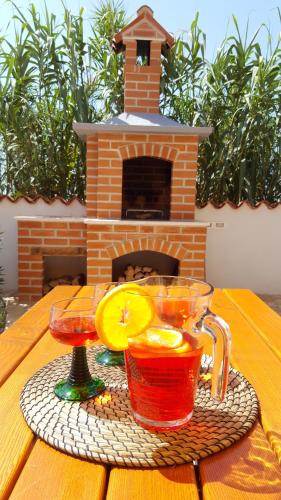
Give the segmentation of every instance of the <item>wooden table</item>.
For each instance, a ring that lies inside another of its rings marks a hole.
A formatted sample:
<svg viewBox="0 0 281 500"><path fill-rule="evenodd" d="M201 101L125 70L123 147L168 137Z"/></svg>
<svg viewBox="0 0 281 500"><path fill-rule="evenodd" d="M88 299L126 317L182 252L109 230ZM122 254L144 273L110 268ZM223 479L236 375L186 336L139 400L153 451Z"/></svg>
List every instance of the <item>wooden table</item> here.
<svg viewBox="0 0 281 500"><path fill-rule="evenodd" d="M201 461L200 463L146 470L106 466L85 461L66 455L52 448L34 436L23 419L19 405L19 395L26 381L41 367L56 357L69 351L66 347L54 341L48 331L48 320L50 305L57 300L74 296L87 296L91 294L91 287L59 286L38 302L9 328L0 338L0 498L23 499L82 499L133 500L192 499L231 500L264 498L266 500L281 499L281 473L279 465L281 458L281 317L271 309L249 290L227 289L215 291L212 309L229 323L233 334L232 365L243 373L256 389L261 405L261 417L248 435L226 450Z"/></svg>

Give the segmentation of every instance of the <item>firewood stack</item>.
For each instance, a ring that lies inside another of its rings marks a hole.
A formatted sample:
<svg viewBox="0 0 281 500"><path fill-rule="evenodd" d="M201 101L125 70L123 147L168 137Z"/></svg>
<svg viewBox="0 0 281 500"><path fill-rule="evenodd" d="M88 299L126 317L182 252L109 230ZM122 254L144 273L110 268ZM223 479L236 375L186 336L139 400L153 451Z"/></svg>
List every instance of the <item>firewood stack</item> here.
<svg viewBox="0 0 281 500"><path fill-rule="evenodd" d="M124 282L137 280L150 276L156 276L160 274L150 266L138 266L128 265L125 270L123 275L119 275L118 282Z"/></svg>
<svg viewBox="0 0 281 500"><path fill-rule="evenodd" d="M86 277L84 273L80 273L74 276L68 275L64 275L53 279L49 279L43 286L42 294L45 295L55 287L59 285L82 285L80 286L86 285Z"/></svg>

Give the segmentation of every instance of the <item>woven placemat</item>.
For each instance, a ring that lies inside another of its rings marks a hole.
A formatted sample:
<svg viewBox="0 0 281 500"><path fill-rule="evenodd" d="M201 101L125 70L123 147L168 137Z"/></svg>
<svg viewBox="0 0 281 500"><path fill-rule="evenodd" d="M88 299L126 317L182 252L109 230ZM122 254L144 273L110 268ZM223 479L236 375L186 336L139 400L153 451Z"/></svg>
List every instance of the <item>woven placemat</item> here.
<svg viewBox="0 0 281 500"><path fill-rule="evenodd" d="M102 367L95 362L95 356L103 347L88 348L87 354L91 373L96 374L105 381L107 389L102 395L82 403L59 400L54 393L54 385L69 374L71 355L60 357L39 370L26 384L21 395L20 403L24 418L34 433L46 442L58 449L75 456L99 462L132 467L151 467L181 464L209 456L228 447L243 436L252 426L258 415L258 402L256 394L252 386L238 371L231 369L226 399L222 402L210 401L210 372L211 358L204 355L193 417L186 428L180 430L157 433L146 430L135 423L131 414L127 388L127 382L124 368L116 367Z"/></svg>

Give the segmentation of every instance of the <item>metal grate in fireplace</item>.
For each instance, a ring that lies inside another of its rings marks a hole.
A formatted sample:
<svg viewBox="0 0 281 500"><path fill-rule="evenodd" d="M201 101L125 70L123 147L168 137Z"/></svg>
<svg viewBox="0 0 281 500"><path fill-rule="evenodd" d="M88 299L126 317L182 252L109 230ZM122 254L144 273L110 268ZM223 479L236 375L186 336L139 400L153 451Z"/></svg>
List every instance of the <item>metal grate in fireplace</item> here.
<svg viewBox="0 0 281 500"><path fill-rule="evenodd" d="M152 157L144 156L128 159L123 162L122 197L122 218L134 220L169 220L170 214L171 176L172 162L163 159Z"/></svg>

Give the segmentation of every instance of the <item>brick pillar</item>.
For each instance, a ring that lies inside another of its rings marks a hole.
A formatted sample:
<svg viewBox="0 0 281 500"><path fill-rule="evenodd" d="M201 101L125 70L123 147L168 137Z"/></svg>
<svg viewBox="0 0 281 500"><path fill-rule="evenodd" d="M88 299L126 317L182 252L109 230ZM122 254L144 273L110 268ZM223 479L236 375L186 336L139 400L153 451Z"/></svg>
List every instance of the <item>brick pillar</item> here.
<svg viewBox="0 0 281 500"><path fill-rule="evenodd" d="M149 65L142 66L137 64L137 40L124 40L126 47L125 55L126 59L124 67L125 92L124 97L124 108L125 112L159 113L160 85L161 63L160 65L161 53L161 42L154 40L150 41L150 58Z"/></svg>
<svg viewBox="0 0 281 500"><path fill-rule="evenodd" d="M124 70L125 90L124 111L131 113L159 113L160 82L161 68L161 52L162 46L171 47L174 43L173 37L154 19L152 10L148 5L144 5L138 9L136 18L118 33L113 37L113 48L118 53L125 50L125 61Z"/></svg>

